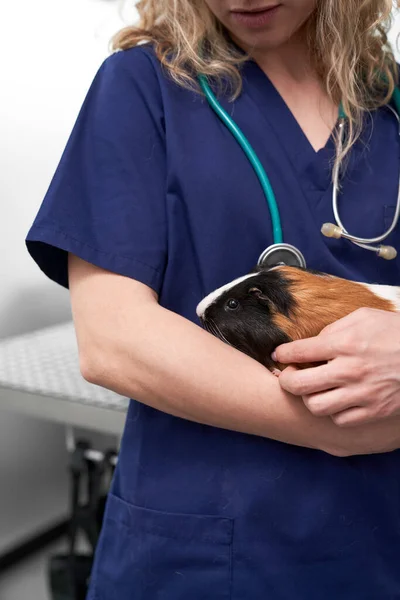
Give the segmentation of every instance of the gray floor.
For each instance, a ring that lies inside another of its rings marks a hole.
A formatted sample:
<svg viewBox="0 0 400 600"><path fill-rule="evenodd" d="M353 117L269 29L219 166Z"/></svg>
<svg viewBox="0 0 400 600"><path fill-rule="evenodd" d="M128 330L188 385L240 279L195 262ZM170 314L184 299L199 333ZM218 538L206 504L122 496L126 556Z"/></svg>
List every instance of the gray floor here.
<svg viewBox="0 0 400 600"><path fill-rule="evenodd" d="M51 600L47 585L47 566L49 556L56 553L65 551L66 547L65 540L54 545L49 546L43 551L6 572L3 576L0 576L0 600ZM87 547L82 541L79 545L79 551L86 551Z"/></svg>

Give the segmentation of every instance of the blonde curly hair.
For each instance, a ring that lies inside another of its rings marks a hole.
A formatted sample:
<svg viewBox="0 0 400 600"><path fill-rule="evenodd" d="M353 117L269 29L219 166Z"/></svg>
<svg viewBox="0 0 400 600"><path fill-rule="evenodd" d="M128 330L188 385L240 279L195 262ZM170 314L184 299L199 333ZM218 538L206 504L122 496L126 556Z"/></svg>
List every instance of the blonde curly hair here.
<svg viewBox="0 0 400 600"><path fill-rule="evenodd" d="M341 150L337 152L335 167L338 168L361 133L364 114L388 103L397 82L397 67L394 56L388 41L388 33L391 22L392 0L318 0L316 8L308 23L308 37L311 58L331 99L339 105L341 101L349 122L348 134ZM137 5L140 19L137 25L125 27L113 37L111 47L114 51L127 49L144 42L149 42L153 44L157 57L175 82L186 87L199 90L196 75L202 73L217 82L229 80L232 100L240 94L242 85L240 67L247 58L230 43L224 28L211 12L204 0L141 0ZM199 52L199 48L207 48L207 52ZM395 3L400 8L400 0Z"/></svg>

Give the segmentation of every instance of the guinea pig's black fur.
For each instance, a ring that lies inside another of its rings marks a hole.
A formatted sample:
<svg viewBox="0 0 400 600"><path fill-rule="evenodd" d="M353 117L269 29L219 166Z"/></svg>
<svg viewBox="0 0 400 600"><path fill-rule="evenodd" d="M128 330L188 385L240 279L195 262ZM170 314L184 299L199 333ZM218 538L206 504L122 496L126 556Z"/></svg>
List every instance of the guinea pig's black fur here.
<svg viewBox="0 0 400 600"><path fill-rule="evenodd" d="M204 328L226 342L250 356L271 370L275 365L271 358L271 354L276 347L292 340L273 321L273 314L279 313L289 318L295 306L295 299L290 290L290 283L279 270L268 270L255 268L248 277L222 293L207 306L203 314L198 313Z"/></svg>

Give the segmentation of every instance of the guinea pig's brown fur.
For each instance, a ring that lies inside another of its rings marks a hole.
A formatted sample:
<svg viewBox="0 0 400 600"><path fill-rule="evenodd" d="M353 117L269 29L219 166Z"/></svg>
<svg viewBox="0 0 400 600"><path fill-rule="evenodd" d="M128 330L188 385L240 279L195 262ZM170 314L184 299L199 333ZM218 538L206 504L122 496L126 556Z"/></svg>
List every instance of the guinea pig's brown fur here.
<svg viewBox="0 0 400 600"><path fill-rule="evenodd" d="M390 311L395 311L396 309L392 301L379 296L370 289L366 285L327 275L317 275L305 270L295 269L291 267L282 266L278 269L292 284L291 290L295 300L295 308L289 318L279 313L274 314L273 321L293 340L316 336L328 325L362 307L367 307Z"/></svg>
<svg viewBox="0 0 400 600"><path fill-rule="evenodd" d="M394 286L372 285L351 281L315 271L285 266L278 266L271 269L256 268L253 272L230 283L210 294L197 306L197 313L203 324L210 332L254 358L272 370L286 367L272 361L270 354L280 343L316 336L328 325L362 307L366 307L390 311L400 311L400 289ZM232 308L236 302L236 308Z"/></svg>

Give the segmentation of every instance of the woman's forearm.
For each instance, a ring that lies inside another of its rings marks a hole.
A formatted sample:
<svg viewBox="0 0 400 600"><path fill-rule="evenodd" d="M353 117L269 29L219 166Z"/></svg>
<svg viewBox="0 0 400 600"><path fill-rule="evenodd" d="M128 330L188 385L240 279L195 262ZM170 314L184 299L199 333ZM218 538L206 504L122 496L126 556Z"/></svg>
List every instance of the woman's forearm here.
<svg viewBox="0 0 400 600"><path fill-rule="evenodd" d="M106 323L99 325L88 369L83 374L88 380L128 397L132 397L155 408L176 416L210 425L265 437L301 446L320 449L336 455L343 455L386 450L378 446L373 438L368 447L368 428L358 432L337 428L330 419L319 419L311 415L300 400L282 391L276 378L260 364L217 339L192 323L154 303L140 308L140 314L136 314L136 308L124 316L120 326L107 327Z"/></svg>

